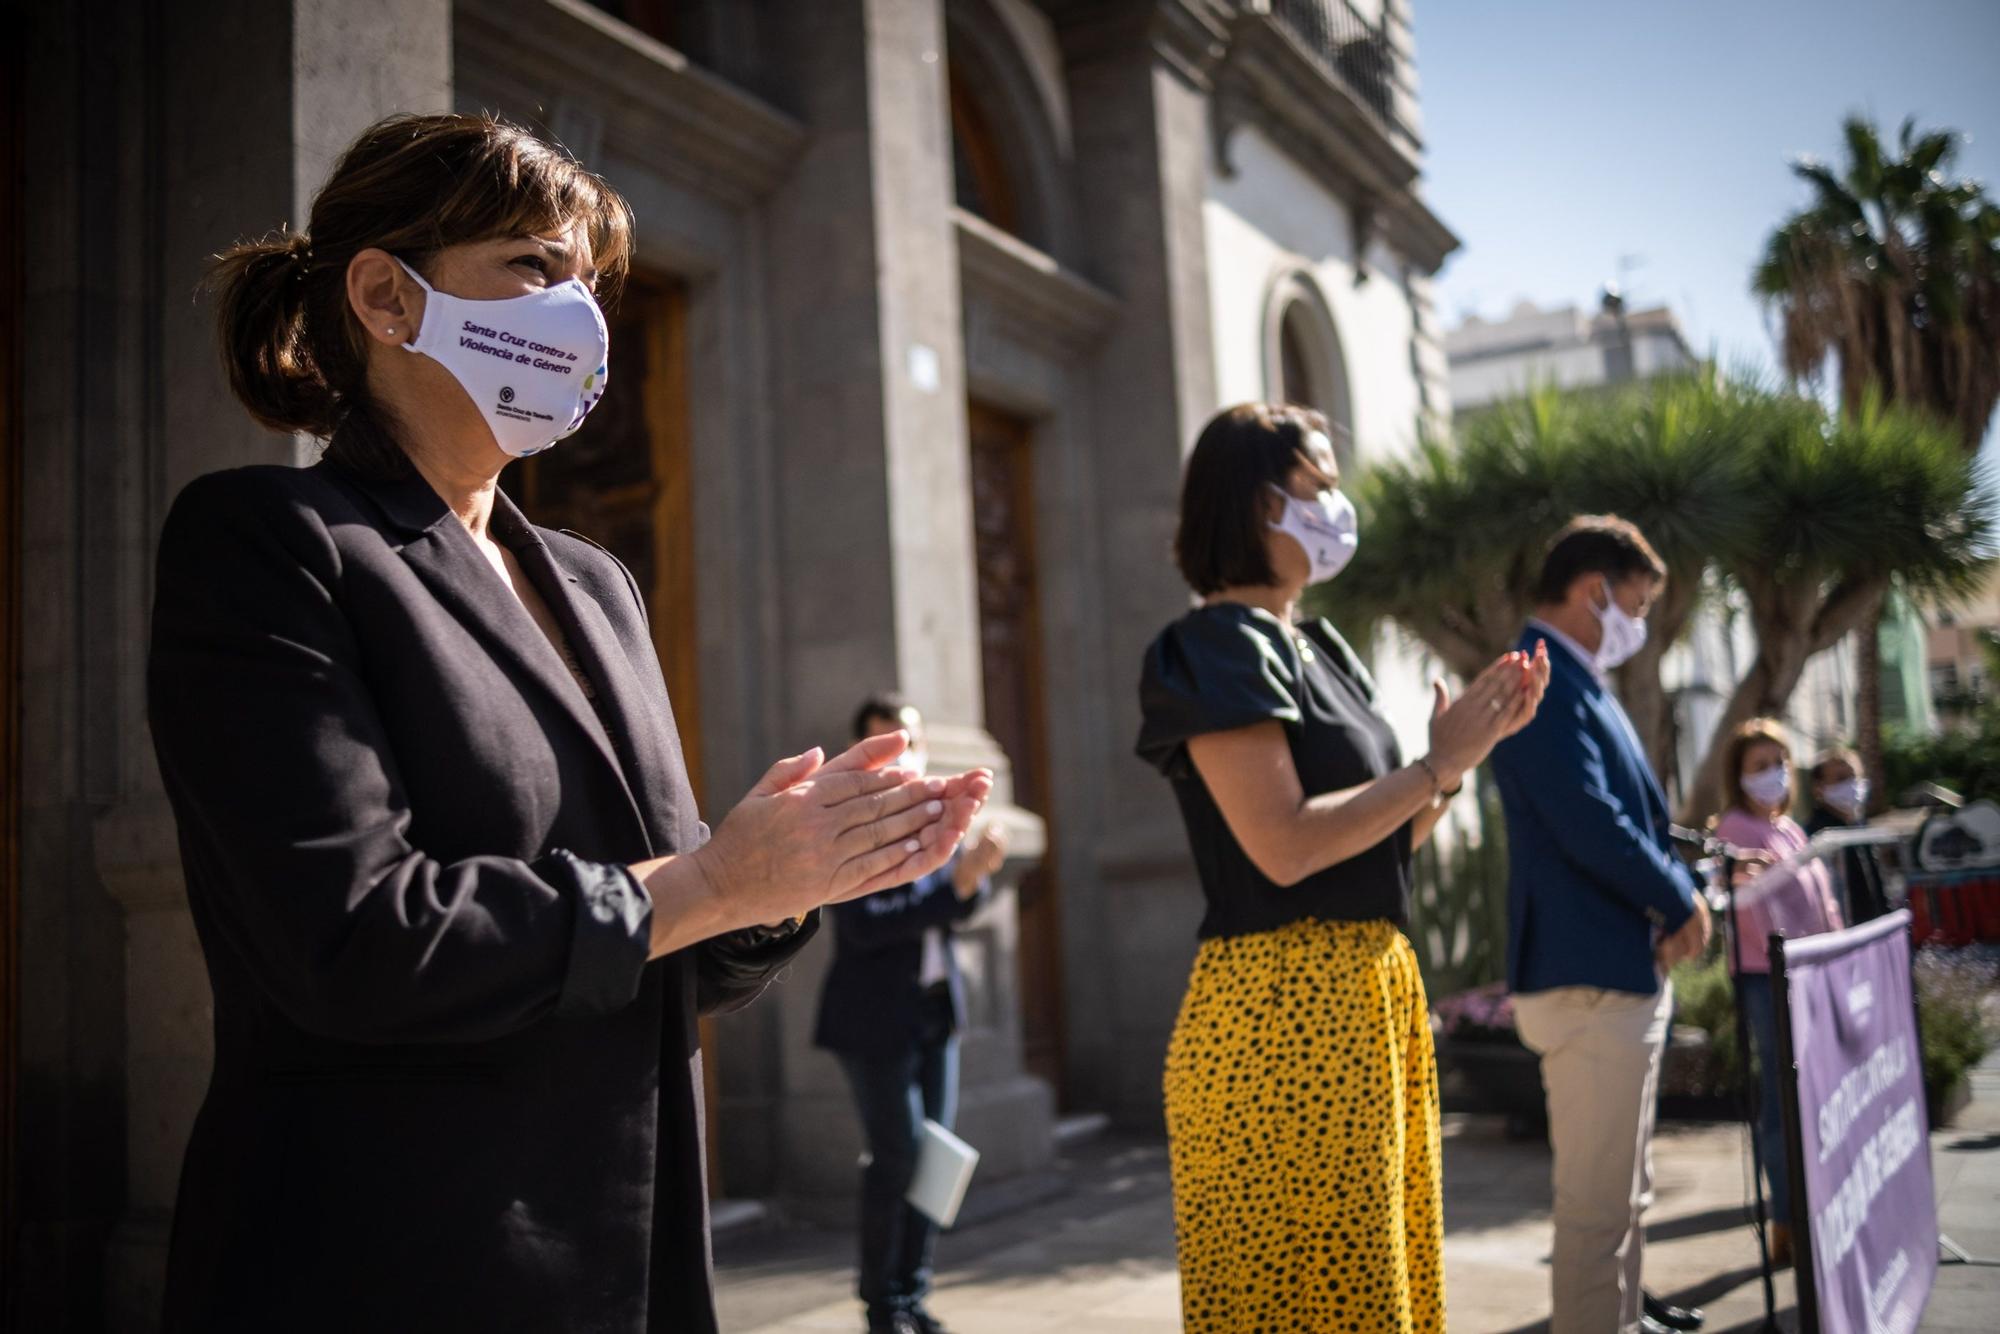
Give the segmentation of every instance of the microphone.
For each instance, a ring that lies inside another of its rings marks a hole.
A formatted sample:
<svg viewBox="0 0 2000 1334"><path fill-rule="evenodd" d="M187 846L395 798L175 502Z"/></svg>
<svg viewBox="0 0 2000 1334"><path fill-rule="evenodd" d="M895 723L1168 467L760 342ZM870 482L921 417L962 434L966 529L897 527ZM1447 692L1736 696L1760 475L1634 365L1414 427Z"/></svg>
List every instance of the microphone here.
<svg viewBox="0 0 2000 1334"><path fill-rule="evenodd" d="M1669 823L1667 831L1669 840L1676 845L1684 860L1691 864L1705 857L1724 855L1728 852L1728 845L1703 831Z"/></svg>

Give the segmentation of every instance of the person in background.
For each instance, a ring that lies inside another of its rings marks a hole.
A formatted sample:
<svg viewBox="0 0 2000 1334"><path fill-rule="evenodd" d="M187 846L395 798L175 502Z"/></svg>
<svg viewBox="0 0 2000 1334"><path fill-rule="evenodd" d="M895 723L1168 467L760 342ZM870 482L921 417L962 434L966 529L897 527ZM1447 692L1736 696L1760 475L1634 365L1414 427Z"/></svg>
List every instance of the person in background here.
<svg viewBox="0 0 2000 1334"><path fill-rule="evenodd" d="M926 1310L938 1225L904 1200L915 1170L924 1119L951 1129L955 1119L958 1075L957 1034L965 1024L964 982L951 943L953 928L979 910L991 896L991 877L1005 859L1005 832L991 823L969 838L949 863L911 883L842 904L833 910L835 956L824 981L815 1042L838 1057L851 1085L870 1156L862 1172L858 1293L872 1334L942 1334L943 1326ZM900 767L921 774L928 768L924 728L920 712L895 695L876 694L861 702L852 724L857 741L903 731L910 739Z"/></svg>
<svg viewBox="0 0 2000 1334"><path fill-rule="evenodd" d="M1725 955L1736 974L1737 994L1746 1016L1758 1077L1757 1133L1773 1218L1771 1254L1775 1265L1791 1263L1790 1186L1779 1101L1778 1058L1767 938L1774 933L1793 938L1841 929L1843 922L1825 862L1817 859L1794 871L1772 870L1753 884L1737 906L1731 926L1737 937ZM1750 719L1732 734L1725 753L1723 772L1729 806L1715 824L1714 836L1742 850L1766 852L1777 862L1806 846L1807 833L1787 814L1796 793L1789 740L1775 719Z"/></svg>
<svg viewBox="0 0 2000 1334"><path fill-rule="evenodd" d="M1546 682L1546 654L1503 654L1454 700L1436 683L1427 754L1406 762L1360 658L1324 619L1298 617L1300 594L1341 571L1357 544L1355 510L1343 495L1326 419L1306 407L1251 403L1221 412L1203 430L1187 462L1175 552L1181 574L1203 604L1167 625L1146 652L1137 753L1168 777L1182 812L1206 905L1198 952L1168 1050L1164 1087L1185 1330L1197 1334L1260 1330L1442 1331L1445 1327L1437 1079L1425 994L1409 940L1412 855L1493 744L1532 717Z"/></svg>
<svg viewBox="0 0 2000 1334"><path fill-rule="evenodd" d="M1857 752L1844 746L1826 749L1815 760L1810 771L1812 803L1804 829L1809 837L1826 829L1864 826L1870 787ZM1880 864L1872 846L1844 848L1840 853L1840 886L1844 894L1847 921L1852 925L1879 917L1889 910Z"/></svg>
<svg viewBox="0 0 2000 1334"><path fill-rule="evenodd" d="M1553 667L1547 698L1533 722L1494 749L1492 763L1506 818L1509 862L1508 977L1520 1040L1540 1056L1554 1159L1553 1334L1601 1334L1699 1328L1702 1314L1668 1305L1642 1289L1643 1213L1651 1198L1651 1141L1660 1063L1673 1005L1665 970L1706 946L1710 920L1692 878L1671 848L1667 799L1607 676L1645 643L1647 613L1665 583L1666 567L1635 526L1614 516L1583 516L1564 527L1545 555L1534 593L1537 608L1518 642L1522 649L1548 641Z"/></svg>

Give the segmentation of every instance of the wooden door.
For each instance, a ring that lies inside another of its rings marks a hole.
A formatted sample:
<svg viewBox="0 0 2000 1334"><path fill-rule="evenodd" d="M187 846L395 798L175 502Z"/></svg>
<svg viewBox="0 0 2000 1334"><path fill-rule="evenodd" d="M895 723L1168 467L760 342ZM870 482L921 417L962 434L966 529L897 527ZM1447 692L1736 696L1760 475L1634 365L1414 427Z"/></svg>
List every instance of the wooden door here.
<svg viewBox="0 0 2000 1334"><path fill-rule="evenodd" d="M1048 825L1049 851L1036 871L1024 878L1019 888L1017 969L1025 1066L1063 1095L1062 968L1059 889L1053 867L1059 820L1050 808L1039 588L1036 566L1031 434L1028 423L975 403L968 412L986 725L1013 762L1015 803L1043 817Z"/></svg>
<svg viewBox="0 0 2000 1334"><path fill-rule="evenodd" d="M605 397L579 432L550 451L518 465L510 486L530 519L544 527L575 530L607 548L628 566L646 599L653 635L695 788L700 790L693 554L687 435L687 396L683 290L671 282L632 275L615 310L608 314L612 368Z"/></svg>
<svg viewBox="0 0 2000 1334"><path fill-rule="evenodd" d="M611 375L604 398L580 432L546 453L517 465L507 485L531 520L544 527L573 530L606 547L630 569L646 600L652 632L695 792L702 791L691 478L688 436L688 393L684 287L669 279L632 274L614 311L608 312ZM718 1073L712 1025L701 1021L711 1189L720 1189L716 1179Z"/></svg>
<svg viewBox="0 0 2000 1334"><path fill-rule="evenodd" d="M18 842L20 776L19 753L19 505L24 265L24 120L21 113L21 42L15 41L4 63L7 90L0 93L0 216L0 1276L12 1269L16 1256L16 1098L18 1010ZM0 1329L11 1328L15 1297L10 1280L0 1277Z"/></svg>

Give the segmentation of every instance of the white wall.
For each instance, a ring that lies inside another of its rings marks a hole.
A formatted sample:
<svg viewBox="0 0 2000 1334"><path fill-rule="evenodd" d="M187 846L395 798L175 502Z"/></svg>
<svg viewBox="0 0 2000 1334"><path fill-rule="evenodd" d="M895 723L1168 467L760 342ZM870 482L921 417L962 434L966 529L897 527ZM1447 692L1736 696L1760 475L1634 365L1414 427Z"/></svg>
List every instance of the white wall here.
<svg viewBox="0 0 2000 1334"><path fill-rule="evenodd" d="M1276 368L1265 366L1267 307L1273 287L1287 273L1303 270L1313 278L1331 309L1340 343L1352 413L1354 456L1359 465L1405 454L1415 447L1421 398L1410 352L1416 318L1401 279L1402 259L1379 243L1369 251L1370 278L1357 286L1351 216L1346 203L1322 187L1256 129L1238 129L1230 149L1238 173L1229 179L1213 172L1205 212L1211 328L1215 351L1216 406L1269 398L1276 392ZM1387 634L1376 646L1375 666L1384 712L1396 729L1406 754L1422 754L1428 747L1429 679L1441 670L1411 640Z"/></svg>
<svg viewBox="0 0 2000 1334"><path fill-rule="evenodd" d="M1408 451L1414 445L1420 396L1409 358L1415 318L1400 280L1401 259L1378 243L1370 252L1371 278L1357 287L1349 210L1251 126L1236 130L1230 152L1238 173L1231 179L1212 172L1205 219L1218 406L1271 396L1275 374L1264 365L1266 307L1273 284L1288 271L1301 268L1312 276L1334 312L1353 412L1354 444L1359 462Z"/></svg>

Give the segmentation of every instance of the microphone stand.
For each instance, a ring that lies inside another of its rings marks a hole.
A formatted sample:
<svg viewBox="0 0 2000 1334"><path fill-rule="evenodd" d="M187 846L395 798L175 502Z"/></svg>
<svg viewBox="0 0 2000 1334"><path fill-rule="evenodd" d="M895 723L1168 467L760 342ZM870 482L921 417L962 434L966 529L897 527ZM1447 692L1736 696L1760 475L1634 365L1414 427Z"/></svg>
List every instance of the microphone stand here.
<svg viewBox="0 0 2000 1334"><path fill-rule="evenodd" d="M1735 873L1738 863L1733 845L1701 833L1673 826L1669 832L1674 841L1699 850L1700 855L1717 859L1726 903L1725 929L1729 938L1733 965L1730 978L1736 1036L1743 1078L1742 1099L1748 1127L1753 1171L1753 1216L1765 1309L1761 1330L1777 1332L1775 1287L1767 1233L1768 1219L1758 1132L1761 1090L1751 1071L1752 1052L1747 1014L1743 1005L1740 982L1742 961L1741 936L1736 915Z"/></svg>
<svg viewBox="0 0 2000 1334"><path fill-rule="evenodd" d="M1767 1236L1768 1218L1760 1140L1761 1087L1752 1070L1752 1050L1747 1012L1742 1002L1741 978L1742 974L1741 928L1736 913L1735 871L1738 864L1732 847L1715 839L1712 850L1718 856L1727 906L1725 924L1729 935L1732 957L1731 984L1735 1015L1735 1027L1743 1080L1743 1102L1749 1133L1753 1173L1754 1229L1757 1240L1765 1312L1761 1330L1777 1332L1775 1289L1770 1249Z"/></svg>

